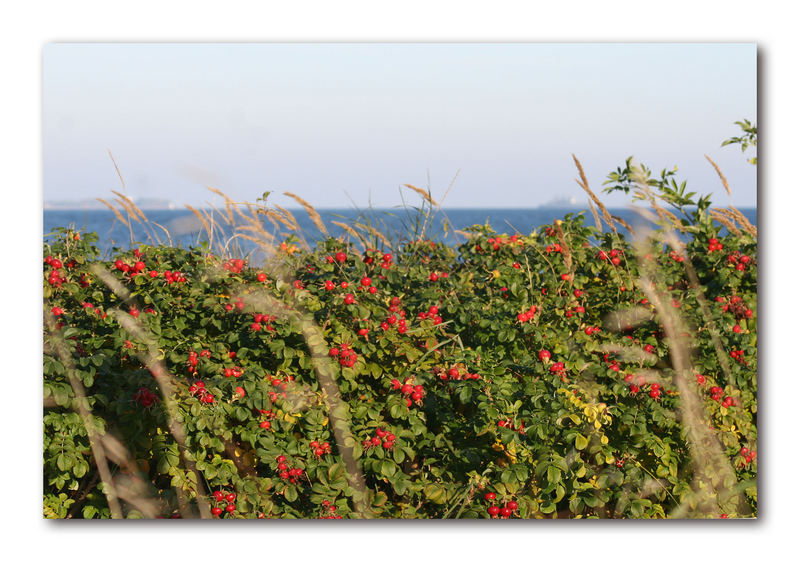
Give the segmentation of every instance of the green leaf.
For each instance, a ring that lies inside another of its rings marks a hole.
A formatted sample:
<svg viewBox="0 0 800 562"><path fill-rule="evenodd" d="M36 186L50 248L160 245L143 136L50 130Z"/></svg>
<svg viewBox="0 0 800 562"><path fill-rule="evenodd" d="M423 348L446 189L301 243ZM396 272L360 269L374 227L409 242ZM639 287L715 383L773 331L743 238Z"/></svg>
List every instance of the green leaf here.
<svg viewBox="0 0 800 562"><path fill-rule="evenodd" d="M381 462L379 470L382 475L389 478L395 474L397 467L394 462L387 459L382 461Z"/></svg>

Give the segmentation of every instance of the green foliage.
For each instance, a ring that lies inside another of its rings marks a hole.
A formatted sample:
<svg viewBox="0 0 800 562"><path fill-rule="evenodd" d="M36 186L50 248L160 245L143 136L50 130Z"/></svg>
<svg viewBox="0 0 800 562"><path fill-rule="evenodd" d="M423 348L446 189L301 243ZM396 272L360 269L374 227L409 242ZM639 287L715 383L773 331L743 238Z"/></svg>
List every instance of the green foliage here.
<svg viewBox="0 0 800 562"><path fill-rule="evenodd" d="M144 483L143 497L154 498L162 517L179 513L178 497L186 495L195 514L200 500L224 509L219 517L265 518L364 517L402 518L489 517L488 507L518 502L511 517L611 517L660 518L693 504L692 515L755 515L755 459L747 461L739 449L756 450L756 242L748 235L722 237L704 213L709 200L689 191L668 172L635 171L630 160L610 177L611 190L636 191L635 173L679 213L688 233L686 254L701 283L701 291L690 288L684 263L654 237L640 263L628 240L584 225L584 215L571 215L528 235L497 234L488 226L474 226L470 240L455 249L427 239L412 240L386 254L328 239L308 251L288 251L270 265L222 260L201 249L141 246L101 261L92 236L66 231L45 248L45 315L59 307L58 328L44 333L44 509L46 517L110 517L110 512L83 418L75 410L71 371L85 388L92 424L124 445L130 458L108 457L113 477L132 476ZM697 400L736 481L710 484L725 491L740 486L744 496L706 497L694 460L706 453L691 442L680 408L688 393ZM693 336L691 381L674 371L660 318L638 283L644 263L658 267L655 289L684 319ZM319 367L332 373L345 416L336 416ZM171 375L173 395L165 397L153 373L157 359ZM114 292L91 267L105 268L130 295ZM617 310L636 310L638 320L629 324L608 317ZM365 493L353 485L350 456L364 477ZM174 417L186 438L183 455L170 420ZM62 261L63 280L52 283L53 258ZM125 517L142 517L142 511L125 502ZM232 501L211 497L216 490L237 495ZM344 418L349 435L332 431ZM137 322L143 330L135 331L120 317ZM56 352L64 344L70 361Z"/></svg>
<svg viewBox="0 0 800 562"><path fill-rule="evenodd" d="M751 146L755 148L757 147L757 127L755 124L751 124L749 120L745 119L734 123L742 129L743 134L737 137L735 136L723 141L722 146L733 144L739 145L743 153ZM757 165L757 157L755 156L748 159L748 162L753 165Z"/></svg>

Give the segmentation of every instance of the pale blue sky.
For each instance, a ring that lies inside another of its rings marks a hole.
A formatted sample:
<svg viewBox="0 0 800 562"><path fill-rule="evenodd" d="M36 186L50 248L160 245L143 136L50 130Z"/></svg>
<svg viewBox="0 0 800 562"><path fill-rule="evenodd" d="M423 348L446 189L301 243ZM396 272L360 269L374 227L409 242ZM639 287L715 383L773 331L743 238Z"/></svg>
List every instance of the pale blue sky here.
<svg viewBox="0 0 800 562"><path fill-rule="evenodd" d="M676 165L692 190L714 193L717 204L730 203L705 155L715 159L731 182L735 205L756 206L756 173L736 147L720 147L721 141L739 132L733 121L745 118L756 121L756 44L48 44L43 51L44 201L108 196L120 184L106 149L113 151L132 197L167 197L178 203L200 204L213 198L204 185L216 186L237 199L253 200L264 191L294 191L318 207L393 206L402 203L398 188L404 182L430 188L440 198L457 171L461 172L445 202L448 207L532 207L561 196L586 198L576 184L571 152L582 160L590 183L598 192L607 174L631 155L654 170ZM611 204L624 204L625 198L607 198Z"/></svg>

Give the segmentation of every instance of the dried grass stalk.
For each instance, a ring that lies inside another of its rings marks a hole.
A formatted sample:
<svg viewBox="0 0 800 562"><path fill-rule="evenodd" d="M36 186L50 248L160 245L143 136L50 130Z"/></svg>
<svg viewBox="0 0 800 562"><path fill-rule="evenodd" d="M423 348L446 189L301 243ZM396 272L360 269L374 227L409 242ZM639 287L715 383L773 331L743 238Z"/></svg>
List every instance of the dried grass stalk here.
<svg viewBox="0 0 800 562"><path fill-rule="evenodd" d="M296 227L279 213L268 209L264 209L263 213L269 218L282 224L287 228L291 230L296 230Z"/></svg>
<svg viewBox="0 0 800 562"><path fill-rule="evenodd" d="M738 236L743 236L742 231L736 226L734 222L728 219L725 214L721 213L715 209L711 209L710 214L712 218L727 228L728 231Z"/></svg>
<svg viewBox="0 0 800 562"><path fill-rule="evenodd" d="M154 221L148 221L149 223L154 225L162 229L166 235L169 242L169 246L173 246L173 242L170 234L168 230L162 225ZM157 241L160 246L162 243L161 239L157 236L156 237Z"/></svg>
<svg viewBox="0 0 800 562"><path fill-rule="evenodd" d="M279 210L288 221L290 221L292 230L299 231L299 225L296 220L292 213L287 209L275 204L275 208Z"/></svg>
<svg viewBox="0 0 800 562"><path fill-rule="evenodd" d="M133 209L128 206L125 200L120 198L115 198L117 199L113 200L120 204L125 211L128 216L137 222L141 224L142 222Z"/></svg>
<svg viewBox="0 0 800 562"><path fill-rule="evenodd" d="M207 189L212 192L224 198L226 211L228 222L232 226L234 222L234 215L233 217L232 207L235 206L234 201L222 191L212 187L206 186Z"/></svg>
<svg viewBox="0 0 800 562"><path fill-rule="evenodd" d="M725 189L729 196L732 196L731 191L727 180L716 163L707 155L705 155L706 158L710 163L713 167L717 173Z"/></svg>
<svg viewBox="0 0 800 562"><path fill-rule="evenodd" d="M612 219L619 223L621 225L633 235L635 234L633 229L632 228L625 220L620 217L613 215L611 215Z"/></svg>
<svg viewBox="0 0 800 562"><path fill-rule="evenodd" d="M290 197L299 203L304 209L312 221L318 229L321 232L327 236L329 233L320 215L310 203L293 193L287 191L283 194Z"/></svg>
<svg viewBox="0 0 800 562"><path fill-rule="evenodd" d="M729 207L736 219L743 229L754 237L757 237L757 228L753 225L750 222L735 206L731 205Z"/></svg>
<svg viewBox="0 0 800 562"><path fill-rule="evenodd" d="M337 221L331 221L334 225L338 226L361 243L362 247L365 248L366 246L366 242L363 238L361 234L345 223Z"/></svg>
<svg viewBox="0 0 800 562"><path fill-rule="evenodd" d="M95 199L107 206L114 214L116 218L126 226L130 227L129 223L115 207L105 200L101 198L97 198Z"/></svg>
<svg viewBox="0 0 800 562"><path fill-rule="evenodd" d="M360 223L355 223L354 226L361 229L374 236L387 248L391 248L391 245L387 238L378 230L368 225Z"/></svg>
<svg viewBox="0 0 800 562"><path fill-rule="evenodd" d="M616 235L618 233L612 217L605 206L594 193L590 188L583 169L582 166L576 156L572 154L573 159L579 172L580 180L576 180L576 183L586 192L597 207L601 210L604 220Z"/></svg>
<svg viewBox="0 0 800 562"><path fill-rule="evenodd" d="M65 369L67 377L74 393L76 408L84 426L99 475L104 485L103 491L109 506L112 519L121 519L123 515L119 500L119 494L114 484L105 449L102 445L101 438L102 434L93 419L90 411L83 384L75 371L71 354L60 331L56 327L55 317L51 314L45 314L44 324L52 338L54 349Z"/></svg>
<svg viewBox="0 0 800 562"><path fill-rule="evenodd" d="M594 218L596 227L601 234L603 230L602 223L593 203L590 197L588 200L589 208Z"/></svg>
<svg viewBox="0 0 800 562"><path fill-rule="evenodd" d="M138 215L143 221L147 221L146 217L142 210L135 204L131 198L119 192L112 190L112 193L116 195L125 201L133 212Z"/></svg>
<svg viewBox="0 0 800 562"><path fill-rule="evenodd" d="M213 236L211 228L205 217L197 210L190 205L185 203L185 207L190 210L201 223L206 233L210 240L213 240Z"/></svg>
<svg viewBox="0 0 800 562"><path fill-rule="evenodd" d="M109 148L107 151L111 159L122 185L123 191L127 188L126 187L123 177L119 168Z"/></svg>
<svg viewBox="0 0 800 562"><path fill-rule="evenodd" d="M427 202L433 206L438 207L439 205L431 196L428 191L422 189L409 184L402 184L406 187L414 191L423 197Z"/></svg>

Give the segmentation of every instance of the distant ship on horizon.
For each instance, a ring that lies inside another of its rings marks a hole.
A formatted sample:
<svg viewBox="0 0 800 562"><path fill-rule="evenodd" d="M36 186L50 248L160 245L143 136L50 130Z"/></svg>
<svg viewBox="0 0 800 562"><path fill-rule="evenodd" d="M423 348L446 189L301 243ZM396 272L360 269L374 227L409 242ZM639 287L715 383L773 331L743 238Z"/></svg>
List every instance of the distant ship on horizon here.
<svg viewBox="0 0 800 562"><path fill-rule="evenodd" d="M566 208L581 207L585 206L585 202L581 201L581 200L574 196L568 197L562 197L556 198L548 202L541 204L536 208Z"/></svg>

